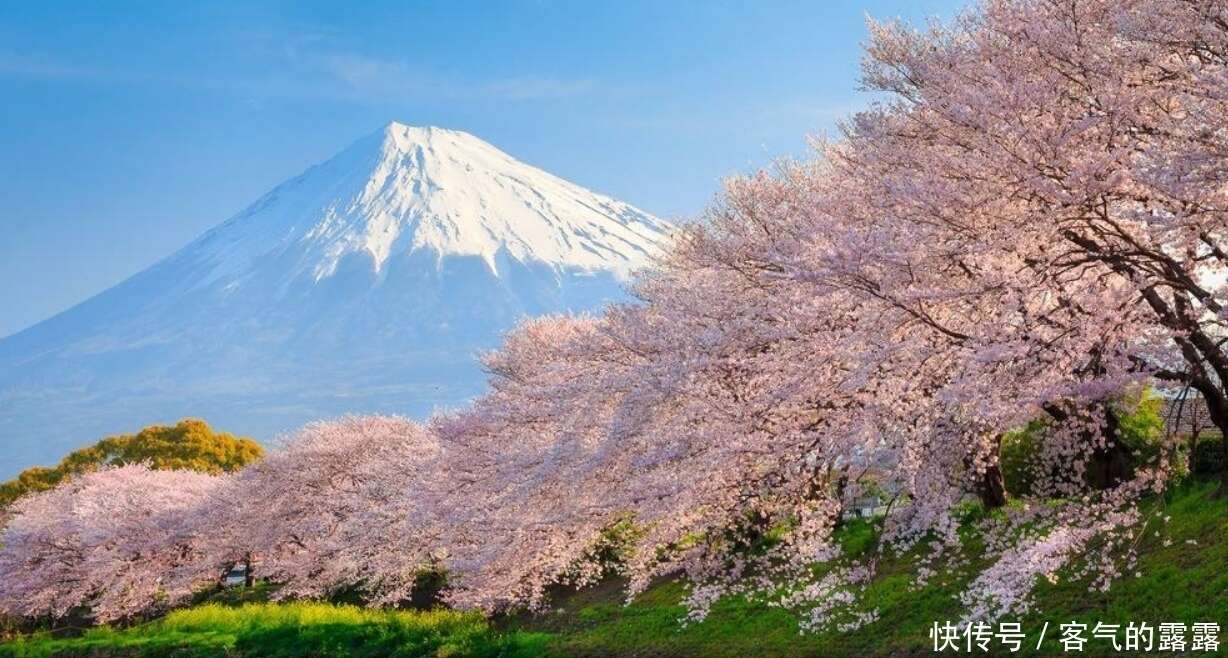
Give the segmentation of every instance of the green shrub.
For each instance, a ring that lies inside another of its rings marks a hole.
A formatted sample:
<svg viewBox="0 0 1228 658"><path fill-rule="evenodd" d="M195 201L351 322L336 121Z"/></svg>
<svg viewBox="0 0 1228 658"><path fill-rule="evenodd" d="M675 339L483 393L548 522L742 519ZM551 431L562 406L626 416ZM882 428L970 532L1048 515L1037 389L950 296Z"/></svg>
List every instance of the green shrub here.
<svg viewBox="0 0 1228 658"><path fill-rule="evenodd" d="M1195 475L1204 476L1220 474L1224 470L1223 447L1223 438L1217 436L1205 437L1199 438L1190 457L1190 471Z"/></svg>
<svg viewBox="0 0 1228 658"><path fill-rule="evenodd" d="M173 612L161 620L125 629L95 628L76 638L56 639L42 633L0 645L0 656L194 656L215 655L296 658L367 656L452 657L519 656L537 652L547 639L542 633L498 633L478 614L447 611L422 612L366 609L345 605L301 602L284 604L247 604L236 607L208 604Z"/></svg>
<svg viewBox="0 0 1228 658"><path fill-rule="evenodd" d="M1000 449L1000 464L1007 491L1013 495L1030 495L1037 475L1038 462L1039 436L1048 427L1044 420L1033 420L1024 427L1006 432L1003 436Z"/></svg>
<svg viewBox="0 0 1228 658"><path fill-rule="evenodd" d="M1136 466L1150 461L1157 457L1161 449L1164 426L1164 398L1151 389L1143 389L1136 393L1126 394L1114 404L1118 420L1118 436L1121 441L1133 454L1132 465Z"/></svg>

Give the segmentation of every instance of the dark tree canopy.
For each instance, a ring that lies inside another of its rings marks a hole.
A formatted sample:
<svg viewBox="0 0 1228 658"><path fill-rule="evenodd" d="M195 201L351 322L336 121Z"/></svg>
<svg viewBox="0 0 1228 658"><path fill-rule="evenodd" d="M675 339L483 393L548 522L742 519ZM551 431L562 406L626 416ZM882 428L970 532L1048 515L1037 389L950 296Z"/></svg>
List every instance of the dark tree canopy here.
<svg viewBox="0 0 1228 658"><path fill-rule="evenodd" d="M184 419L173 426L157 425L146 427L136 434L107 437L90 446L71 452L54 467L32 467L23 471L15 478L0 485L0 507L6 506L25 494L50 489L69 477L105 466L143 463L156 470L189 470L212 474L235 471L264 456L264 449L251 438L238 437L226 432L215 432L204 420Z"/></svg>

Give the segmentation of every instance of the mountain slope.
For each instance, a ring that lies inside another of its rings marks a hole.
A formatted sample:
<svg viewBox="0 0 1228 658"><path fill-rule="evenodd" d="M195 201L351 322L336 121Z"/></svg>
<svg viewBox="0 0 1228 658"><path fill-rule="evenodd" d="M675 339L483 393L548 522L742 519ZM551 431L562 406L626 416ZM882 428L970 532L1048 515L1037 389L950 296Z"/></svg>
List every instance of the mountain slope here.
<svg viewBox="0 0 1228 658"><path fill-rule="evenodd" d="M203 415L219 425L266 437L312 418L349 412L381 411L423 415L436 406L457 404L480 390L482 377L472 355L490 346L523 315L592 309L623 296L622 281L657 249L668 225L633 207L589 191L522 163L466 132L391 124L275 189L163 261L70 310L0 342L0 436L7 449L0 458L0 476L105 434L189 415Z"/></svg>

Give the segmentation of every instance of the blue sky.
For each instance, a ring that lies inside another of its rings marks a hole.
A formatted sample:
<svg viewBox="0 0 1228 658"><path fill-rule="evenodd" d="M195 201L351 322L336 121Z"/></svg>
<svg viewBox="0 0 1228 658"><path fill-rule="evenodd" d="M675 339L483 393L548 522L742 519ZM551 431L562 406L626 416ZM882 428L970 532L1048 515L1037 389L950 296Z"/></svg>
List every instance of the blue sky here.
<svg viewBox="0 0 1228 658"><path fill-rule="evenodd" d="M85 299L146 267L238 211L268 189L392 120L468 130L530 164L664 216L695 216L714 196L723 177L764 166L780 156L805 154L805 135L831 131L835 121L869 102L856 86L865 17L948 18L964 3L953 0L837 2L586 2L549 0L494 2L74 3L32 1L6 4L0 16L0 336L8 335Z"/></svg>

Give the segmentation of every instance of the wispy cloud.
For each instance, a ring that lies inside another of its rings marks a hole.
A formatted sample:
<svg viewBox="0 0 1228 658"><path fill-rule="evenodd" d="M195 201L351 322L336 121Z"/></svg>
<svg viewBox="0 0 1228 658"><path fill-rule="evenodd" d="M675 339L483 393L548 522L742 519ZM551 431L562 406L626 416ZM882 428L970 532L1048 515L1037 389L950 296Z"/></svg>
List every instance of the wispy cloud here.
<svg viewBox="0 0 1228 658"><path fill-rule="evenodd" d="M539 76L523 76L494 82L487 85L486 91L492 95L510 100L545 100L587 95L594 92L596 86L593 81L584 79L578 80L568 80Z"/></svg>
<svg viewBox="0 0 1228 658"><path fill-rule="evenodd" d="M416 69L401 60L380 58L353 52L311 50L297 55L297 59L309 67L314 67L331 76L335 82L345 87L354 97L382 101L408 100L412 97L423 95L445 99L491 99L513 101L539 101L586 95L598 89L593 81L585 79L563 79L546 75L530 74L491 80L462 80Z"/></svg>
<svg viewBox="0 0 1228 658"><path fill-rule="evenodd" d="M413 70L401 61L384 59L351 52L332 52L313 49L308 51L292 54L293 58L307 77L318 78L340 95L352 101L395 101L412 100L415 96L451 94L446 83L435 79L430 75Z"/></svg>
<svg viewBox="0 0 1228 658"><path fill-rule="evenodd" d="M0 75L20 77L48 79L107 79L111 73L104 69L55 62L46 58L14 53L0 53Z"/></svg>
<svg viewBox="0 0 1228 658"><path fill-rule="evenodd" d="M474 79L419 69L400 59L376 57L359 52L331 48L326 35L311 34L279 39L278 48L258 49L265 67L223 75L194 72L153 71L119 66L85 65L40 54L0 52L0 76L55 80L76 80L105 83L165 85L193 88L230 90L247 95L257 94L267 97L324 98L359 103L396 103L417 101L427 98L434 100L495 100L513 102L534 102L589 95L602 92L602 86L589 79L567 79L531 72L503 78Z"/></svg>

